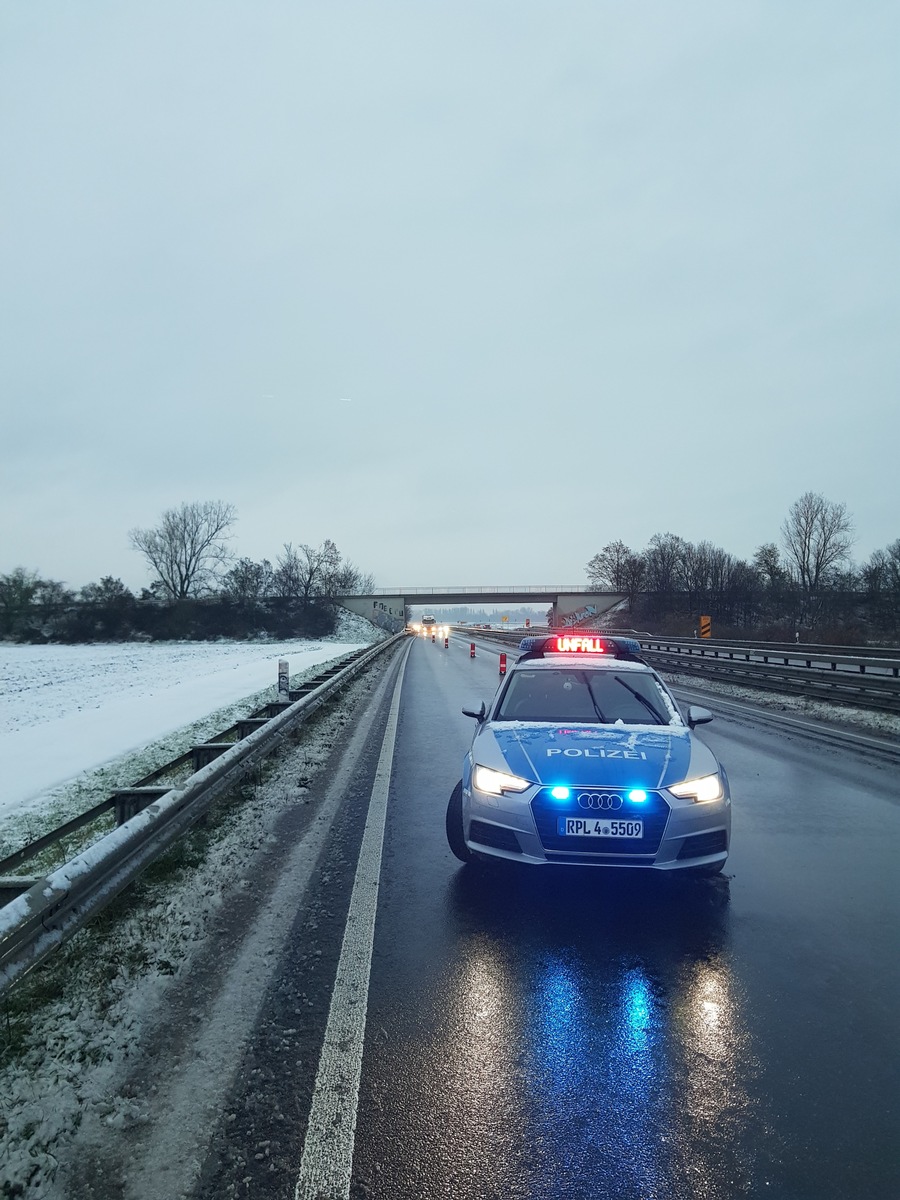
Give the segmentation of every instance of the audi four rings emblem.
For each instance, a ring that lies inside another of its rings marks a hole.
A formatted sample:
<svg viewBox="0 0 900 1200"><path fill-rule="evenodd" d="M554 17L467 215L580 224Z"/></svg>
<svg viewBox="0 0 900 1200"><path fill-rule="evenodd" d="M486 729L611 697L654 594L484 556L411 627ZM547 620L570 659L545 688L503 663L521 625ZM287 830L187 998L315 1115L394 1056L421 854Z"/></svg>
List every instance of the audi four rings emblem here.
<svg viewBox="0 0 900 1200"><path fill-rule="evenodd" d="M620 809L623 804L623 798L620 794L608 793L582 792L577 797L577 801L580 807L587 809L611 811Z"/></svg>

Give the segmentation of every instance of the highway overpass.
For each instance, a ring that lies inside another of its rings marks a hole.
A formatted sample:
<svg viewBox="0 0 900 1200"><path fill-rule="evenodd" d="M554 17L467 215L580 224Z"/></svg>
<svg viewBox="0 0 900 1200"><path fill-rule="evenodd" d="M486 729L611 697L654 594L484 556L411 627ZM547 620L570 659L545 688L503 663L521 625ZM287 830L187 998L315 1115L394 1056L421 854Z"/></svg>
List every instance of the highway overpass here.
<svg viewBox="0 0 900 1200"><path fill-rule="evenodd" d="M490 585L468 586L453 585L440 587L403 587L376 589L368 594L336 597L336 602L350 611L363 616L382 628L395 631L404 625L407 605L425 606L530 604L552 608L551 625L568 626L594 621L627 599L623 593L604 592L571 585Z"/></svg>

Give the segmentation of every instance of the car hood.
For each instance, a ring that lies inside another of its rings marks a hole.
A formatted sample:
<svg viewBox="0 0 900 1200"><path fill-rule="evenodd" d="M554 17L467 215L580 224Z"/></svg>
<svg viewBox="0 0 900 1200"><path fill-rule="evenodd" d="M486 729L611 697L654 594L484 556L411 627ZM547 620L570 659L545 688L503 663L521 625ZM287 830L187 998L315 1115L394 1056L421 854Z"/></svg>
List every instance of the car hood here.
<svg viewBox="0 0 900 1200"><path fill-rule="evenodd" d="M564 727L526 723L500 723L484 727L473 747L475 760L484 765L507 771L545 785L554 785L658 788L717 771L718 765L713 753L695 737L687 726L586 726Z"/></svg>

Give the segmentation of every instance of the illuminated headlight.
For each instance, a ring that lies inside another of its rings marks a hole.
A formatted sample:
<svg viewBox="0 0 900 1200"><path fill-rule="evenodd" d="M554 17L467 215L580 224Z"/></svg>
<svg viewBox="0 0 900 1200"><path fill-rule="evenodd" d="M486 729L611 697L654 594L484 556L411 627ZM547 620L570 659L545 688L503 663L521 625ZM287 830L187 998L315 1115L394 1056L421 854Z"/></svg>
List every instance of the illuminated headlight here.
<svg viewBox="0 0 900 1200"><path fill-rule="evenodd" d="M481 765L475 765L473 777L473 784L476 790L493 795L500 795L504 792L522 792L531 786L531 781L511 774L491 769Z"/></svg>
<svg viewBox="0 0 900 1200"><path fill-rule="evenodd" d="M674 795L680 798L689 799L696 803L705 803L722 799L724 792L721 776L717 773L708 775L692 780L669 786L668 790Z"/></svg>

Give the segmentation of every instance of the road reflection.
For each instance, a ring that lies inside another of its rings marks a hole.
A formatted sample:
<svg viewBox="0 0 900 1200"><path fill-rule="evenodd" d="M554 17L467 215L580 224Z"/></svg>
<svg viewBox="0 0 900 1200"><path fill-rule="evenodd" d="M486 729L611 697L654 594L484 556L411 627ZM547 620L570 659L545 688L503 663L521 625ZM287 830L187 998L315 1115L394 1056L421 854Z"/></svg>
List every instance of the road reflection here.
<svg viewBox="0 0 900 1200"><path fill-rule="evenodd" d="M513 948L474 930L433 975L427 972L407 981L402 1000L386 1015L387 1024L369 1039L367 1067L372 1107L361 1121L379 1130L374 1146L356 1153L353 1197L392 1199L447 1196L476 1200L526 1198L530 1193L520 1174L527 1126L522 1117L522 1013L517 998Z"/></svg>
<svg viewBox="0 0 900 1200"><path fill-rule="evenodd" d="M751 1193L752 1143L764 1134L744 1086L755 1071L728 960L728 881L595 877L571 871L530 873L501 870L494 874L459 871L452 882L451 905L461 936L459 961L448 997L453 1039L439 1050L453 1088L467 1088L488 1127L504 1130L512 1116L522 1133L518 1163L491 1160L506 1182L492 1194L627 1200L725 1200Z"/></svg>

